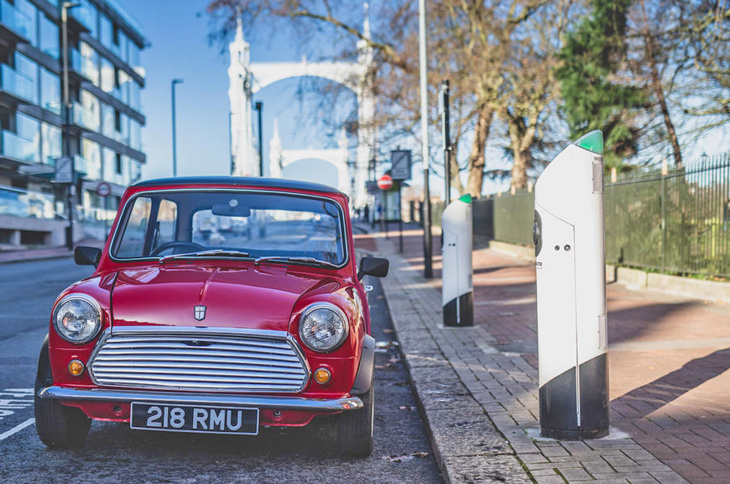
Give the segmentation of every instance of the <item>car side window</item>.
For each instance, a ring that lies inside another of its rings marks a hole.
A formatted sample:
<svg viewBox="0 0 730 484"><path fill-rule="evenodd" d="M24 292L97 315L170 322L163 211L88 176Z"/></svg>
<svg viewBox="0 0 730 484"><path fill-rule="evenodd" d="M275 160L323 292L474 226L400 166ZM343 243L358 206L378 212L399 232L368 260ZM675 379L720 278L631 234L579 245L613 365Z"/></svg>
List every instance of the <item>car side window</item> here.
<svg viewBox="0 0 730 484"><path fill-rule="evenodd" d="M123 234L116 252L115 256L121 258L134 258L143 256L145 237L151 212L152 202L150 198L146 197L137 197L134 202Z"/></svg>

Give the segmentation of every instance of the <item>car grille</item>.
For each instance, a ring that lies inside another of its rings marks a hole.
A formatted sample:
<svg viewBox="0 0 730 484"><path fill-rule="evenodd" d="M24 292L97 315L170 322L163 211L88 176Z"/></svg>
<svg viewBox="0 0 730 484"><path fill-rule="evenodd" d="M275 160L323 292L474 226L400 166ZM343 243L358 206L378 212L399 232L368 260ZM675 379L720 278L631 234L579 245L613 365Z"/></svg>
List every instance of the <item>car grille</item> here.
<svg viewBox="0 0 730 484"><path fill-rule="evenodd" d="M203 328L134 328L125 327L108 330L100 340L88 365L91 377L95 383L101 386L136 387L201 391L289 393L302 391L308 380L309 371L304 358L296 343L285 332L265 331L215 330Z"/></svg>

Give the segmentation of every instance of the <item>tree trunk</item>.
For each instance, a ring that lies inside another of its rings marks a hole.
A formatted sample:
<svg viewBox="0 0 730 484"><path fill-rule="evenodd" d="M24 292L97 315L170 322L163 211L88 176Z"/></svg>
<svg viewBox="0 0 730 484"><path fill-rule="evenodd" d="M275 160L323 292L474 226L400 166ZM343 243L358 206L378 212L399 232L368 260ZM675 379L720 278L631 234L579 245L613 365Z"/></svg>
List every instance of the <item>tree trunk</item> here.
<svg viewBox="0 0 730 484"><path fill-rule="evenodd" d="M528 127L523 118L518 116L510 116L507 112L508 122L508 129L513 156L513 165L511 171L511 187L516 188L527 188L527 170L531 163L531 157L530 148L534 140L535 132L535 124L533 121Z"/></svg>
<svg viewBox="0 0 730 484"><path fill-rule="evenodd" d="M513 166L511 172L511 187L518 188L527 188L527 176L526 171L530 157L528 151L519 150L519 148L515 149L515 145L513 142Z"/></svg>
<svg viewBox="0 0 730 484"><path fill-rule="evenodd" d="M484 176L485 162L485 152L486 144L489 134L494 112L490 106L486 105L482 105L478 112L472 148L469 158L469 163L468 168L469 172L466 192L478 198L481 194Z"/></svg>
<svg viewBox="0 0 730 484"><path fill-rule="evenodd" d="M458 163L457 148L456 143L452 145L452 149L450 155L450 164L451 184L452 188L456 189L459 195L463 195L465 191L465 188L461 181L460 176L460 168Z"/></svg>

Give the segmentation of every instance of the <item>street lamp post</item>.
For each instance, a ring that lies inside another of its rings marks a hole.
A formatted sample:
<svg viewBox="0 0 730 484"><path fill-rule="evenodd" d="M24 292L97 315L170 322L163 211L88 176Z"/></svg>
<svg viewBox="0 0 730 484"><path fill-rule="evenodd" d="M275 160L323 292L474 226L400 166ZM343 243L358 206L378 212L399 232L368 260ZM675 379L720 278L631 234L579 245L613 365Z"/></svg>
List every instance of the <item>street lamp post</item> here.
<svg viewBox="0 0 730 484"><path fill-rule="evenodd" d="M173 177L177 177L177 158L176 135L176 110L175 89L175 85L183 83L183 79L174 79L171 81L172 113L172 147L173 169Z"/></svg>
<svg viewBox="0 0 730 484"><path fill-rule="evenodd" d="M262 122L262 118L263 104L260 100L255 103L255 108L258 113L258 152L259 160L260 176L263 177L264 175L263 160Z"/></svg>
<svg viewBox="0 0 730 484"><path fill-rule="evenodd" d="M69 2L63 2L61 7L62 33L63 69L63 95L64 113L63 136L63 144L62 149L64 158L70 158L70 136L69 132L71 105L69 93L68 42L68 10L81 5L79 3ZM69 224L67 230L66 243L69 250L73 250L73 230L74 208L75 167L74 160L70 160L71 172L71 182L68 186L67 201L67 207Z"/></svg>
<svg viewBox="0 0 730 484"><path fill-rule="evenodd" d="M424 274L425 278L433 278L432 257L431 210L429 182L429 156L428 133L428 100L427 67L426 22L426 0L419 0L419 53L420 75L421 115L422 139L422 154L424 170L424 199L425 205L423 225L424 229Z"/></svg>

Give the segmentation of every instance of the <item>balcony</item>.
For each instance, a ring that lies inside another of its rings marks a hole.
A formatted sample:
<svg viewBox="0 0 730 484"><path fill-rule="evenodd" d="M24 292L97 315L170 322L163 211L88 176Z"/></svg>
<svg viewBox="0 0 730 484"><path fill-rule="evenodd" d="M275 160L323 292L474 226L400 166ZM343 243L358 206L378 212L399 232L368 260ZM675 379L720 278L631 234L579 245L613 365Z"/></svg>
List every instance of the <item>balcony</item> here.
<svg viewBox="0 0 730 484"><path fill-rule="evenodd" d="M0 215L10 215L18 217L45 219L54 219L55 215L55 204L54 197L50 195L12 188L4 186L0 188Z"/></svg>
<svg viewBox="0 0 730 484"><path fill-rule="evenodd" d="M74 103L73 110L73 118L74 124L91 131L99 131L100 125L100 116L99 111L90 109L78 103Z"/></svg>
<svg viewBox="0 0 730 484"><path fill-rule="evenodd" d="M0 151L2 154L2 158L27 163L37 163L38 159L38 151L37 146L34 141L23 138L10 131L4 130L0 133Z"/></svg>
<svg viewBox="0 0 730 484"><path fill-rule="evenodd" d="M0 64L0 93L10 101L21 102L28 102L35 103L35 87L33 81L29 78L17 72L7 64Z"/></svg>
<svg viewBox="0 0 730 484"><path fill-rule="evenodd" d="M93 11L89 5L83 2L82 4L68 10L69 19L71 20L70 25L76 25L83 31L91 31L95 19Z"/></svg>
<svg viewBox="0 0 730 484"><path fill-rule="evenodd" d="M29 41L31 32L33 26L31 18L19 10L13 5L6 0L0 0L0 38L16 43Z"/></svg>
<svg viewBox="0 0 730 484"><path fill-rule="evenodd" d="M83 177L88 175L90 165L89 161L84 158L81 155L77 154L74 157L74 169L77 177Z"/></svg>
<svg viewBox="0 0 730 484"><path fill-rule="evenodd" d="M82 57L78 50L71 50L71 72L77 74L82 78L77 80L87 80L97 85L99 81L99 71L93 60L86 57Z"/></svg>

